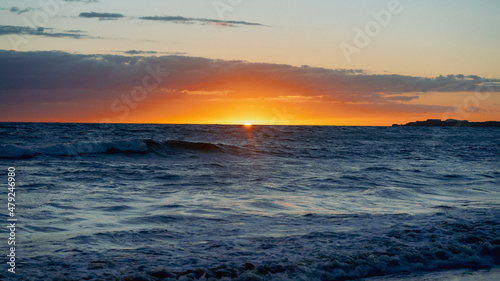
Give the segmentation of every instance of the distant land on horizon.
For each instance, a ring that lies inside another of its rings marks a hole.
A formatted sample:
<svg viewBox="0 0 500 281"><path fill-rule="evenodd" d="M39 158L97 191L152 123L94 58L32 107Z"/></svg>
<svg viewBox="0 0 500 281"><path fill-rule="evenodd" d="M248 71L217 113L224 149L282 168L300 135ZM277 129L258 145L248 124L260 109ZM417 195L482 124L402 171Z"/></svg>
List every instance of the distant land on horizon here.
<svg viewBox="0 0 500 281"><path fill-rule="evenodd" d="M496 121L474 122L470 122L466 120L446 119L448 120L443 121L439 119L428 119L425 121L420 121L410 122L403 125L394 124L391 126L400 126L433 127L500 127L500 121Z"/></svg>

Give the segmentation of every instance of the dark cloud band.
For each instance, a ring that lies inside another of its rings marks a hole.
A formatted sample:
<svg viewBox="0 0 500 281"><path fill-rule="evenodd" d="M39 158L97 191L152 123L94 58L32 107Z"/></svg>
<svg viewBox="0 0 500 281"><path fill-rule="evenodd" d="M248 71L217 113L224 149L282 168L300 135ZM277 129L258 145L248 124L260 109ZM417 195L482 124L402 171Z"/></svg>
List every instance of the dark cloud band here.
<svg viewBox="0 0 500 281"><path fill-rule="evenodd" d="M83 34L79 31L74 30L62 32L54 32L54 29L50 28L41 28L43 27L34 28L23 26L0 26L0 35L10 35L14 34L19 35L25 35L42 36L46 37L65 38L69 38L78 39L87 38L87 36Z"/></svg>
<svg viewBox="0 0 500 281"><path fill-rule="evenodd" d="M474 91L481 85L488 83L490 90L499 91L498 80L490 80L475 76L450 75L430 78L396 75L372 75L359 70L331 69L317 68L305 66L297 67L288 65L218 60L197 57L175 56L177 55L159 56L85 55L51 51L24 52L0 51L0 84L5 89L60 88L114 88L117 84L125 85L141 77L145 64L160 65L171 73L169 85L178 89L190 88L197 90L195 85L202 85L207 90L225 90L226 84L222 81L244 81L248 76L252 79L261 79L267 83L302 89L305 95L345 95L368 97L377 93L392 93L391 100L407 100L409 97L401 98L396 97L401 93L444 92ZM1 26L0 35L15 33L30 34L49 34L42 30L25 27ZM155 54L150 51L129 50L126 54ZM14 77L30 77L35 79L11 79ZM65 36L67 34L52 33L51 36ZM66 36L76 36L73 33Z"/></svg>
<svg viewBox="0 0 500 281"><path fill-rule="evenodd" d="M232 26L232 27L244 25L251 26L266 26L259 23L248 22L244 21L231 21L211 19L201 18L189 18L178 16L147 16L138 18L144 20L159 21L179 23L186 23L188 24L193 23L210 24L214 24L224 26Z"/></svg>
<svg viewBox="0 0 500 281"><path fill-rule="evenodd" d="M104 13L88 12L84 12L79 14L79 17L86 18L98 18L102 20L112 20L119 19L124 17L125 16L119 13Z"/></svg>
<svg viewBox="0 0 500 281"><path fill-rule="evenodd" d="M191 18L179 16L144 16L137 18L141 20L168 22L184 24L211 24L215 25L232 27L245 26L267 26L262 24L258 23L243 21L236 21L224 20L201 18ZM126 17L122 14L118 13L107 13L87 12L83 12L79 14L79 18L97 18L101 20L115 20L120 19Z"/></svg>
<svg viewBox="0 0 500 281"><path fill-rule="evenodd" d="M62 0L65 2L76 2L91 3L96 3L100 1L98 0Z"/></svg>
<svg viewBox="0 0 500 281"><path fill-rule="evenodd" d="M149 102L153 104L163 103L167 99L202 102L261 101L266 100L270 102L313 103L321 102L326 106L344 106L362 111L387 112L453 112L455 108L448 106L411 104L405 102L416 99L425 92L448 92L477 91L500 92L500 80L492 80L474 76L452 75L429 78L395 75L372 75L361 70L327 69L304 66L296 67L288 65L219 60L195 57L169 55L165 56L152 56L146 51L129 51L133 55L87 55L53 51L47 52L40 51L32 52L0 51L0 98L7 102L1 105L7 110L0 111L0 118L7 120L16 114L24 118L20 112L30 112L40 110L36 118L48 116L55 112L57 116L74 116L74 113L96 116L96 111L117 113L109 108L111 103L141 85L152 85L151 75L159 75ZM469 112L479 112L480 108L469 108ZM33 32L29 29L22 32Z"/></svg>
<svg viewBox="0 0 500 281"><path fill-rule="evenodd" d="M24 9L21 9L17 7L10 7L12 8L8 9L9 11L18 15L34 10L34 9L29 7Z"/></svg>

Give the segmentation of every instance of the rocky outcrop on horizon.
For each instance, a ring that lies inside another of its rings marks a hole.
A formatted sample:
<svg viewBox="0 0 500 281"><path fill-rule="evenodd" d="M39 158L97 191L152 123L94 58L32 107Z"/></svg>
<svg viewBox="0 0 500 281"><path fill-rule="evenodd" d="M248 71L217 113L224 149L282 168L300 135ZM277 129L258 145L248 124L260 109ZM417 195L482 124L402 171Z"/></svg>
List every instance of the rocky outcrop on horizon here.
<svg viewBox="0 0 500 281"><path fill-rule="evenodd" d="M466 120L447 119L443 121L439 119L428 119L425 121L420 121L410 122L406 124L402 125L394 124L391 126L403 126L424 127L500 127L500 122L498 121L474 122L470 122Z"/></svg>

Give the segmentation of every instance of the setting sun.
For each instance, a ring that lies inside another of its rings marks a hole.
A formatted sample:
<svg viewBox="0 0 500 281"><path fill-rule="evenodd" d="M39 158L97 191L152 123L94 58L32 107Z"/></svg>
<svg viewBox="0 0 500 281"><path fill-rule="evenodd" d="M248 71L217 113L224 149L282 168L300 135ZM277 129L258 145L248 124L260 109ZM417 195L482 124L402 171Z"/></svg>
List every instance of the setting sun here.
<svg viewBox="0 0 500 281"><path fill-rule="evenodd" d="M252 123L247 123L249 122L243 124L246 126L252 126Z"/></svg>

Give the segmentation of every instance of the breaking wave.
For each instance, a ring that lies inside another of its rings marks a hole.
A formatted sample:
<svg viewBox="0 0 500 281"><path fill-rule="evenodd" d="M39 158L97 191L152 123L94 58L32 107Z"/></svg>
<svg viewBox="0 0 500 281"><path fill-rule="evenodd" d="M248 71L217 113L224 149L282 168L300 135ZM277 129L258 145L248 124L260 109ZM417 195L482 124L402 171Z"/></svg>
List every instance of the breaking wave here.
<svg viewBox="0 0 500 281"><path fill-rule="evenodd" d="M188 151L199 152L217 152L237 154L251 151L247 148L228 145L203 142L193 142L177 140L169 140L161 142L150 139L140 140L128 140L108 142L85 142L58 144L41 147L37 147L33 148L13 145L0 145L0 158L5 159L22 159L31 158L39 155L60 156L78 156L92 154L126 154L137 153L139 154L152 153L163 155L173 153L180 153Z"/></svg>

